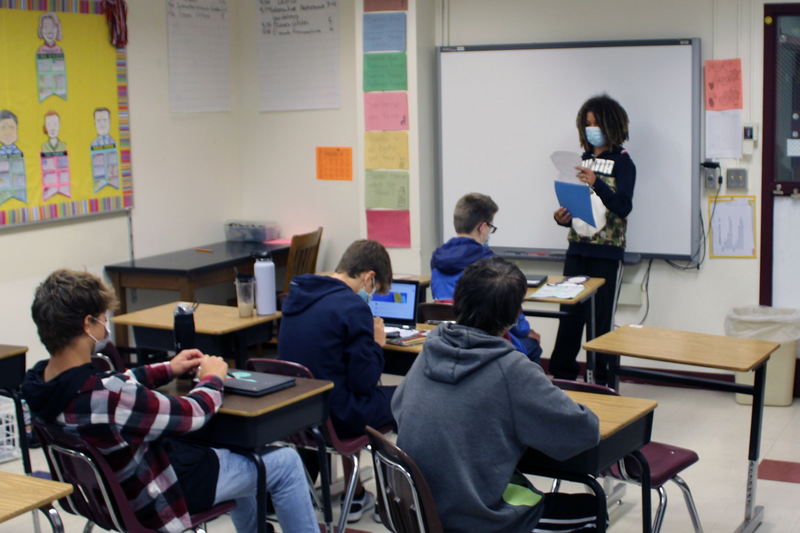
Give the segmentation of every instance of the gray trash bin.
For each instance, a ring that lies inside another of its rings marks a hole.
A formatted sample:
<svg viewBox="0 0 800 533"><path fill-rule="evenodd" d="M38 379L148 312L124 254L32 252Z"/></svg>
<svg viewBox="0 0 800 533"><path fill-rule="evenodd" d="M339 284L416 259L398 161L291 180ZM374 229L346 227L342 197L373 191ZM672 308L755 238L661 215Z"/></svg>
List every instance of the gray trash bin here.
<svg viewBox="0 0 800 533"><path fill-rule="evenodd" d="M795 369L797 354L797 341L800 337L800 310L775 308L766 306L746 306L732 309L725 318L725 333L729 336L772 341L782 344L771 356L767 365L765 405L776 406L787 406L792 404ZM754 372L736 372L736 383L754 384ZM736 393L736 401L741 404L752 404L752 396Z"/></svg>

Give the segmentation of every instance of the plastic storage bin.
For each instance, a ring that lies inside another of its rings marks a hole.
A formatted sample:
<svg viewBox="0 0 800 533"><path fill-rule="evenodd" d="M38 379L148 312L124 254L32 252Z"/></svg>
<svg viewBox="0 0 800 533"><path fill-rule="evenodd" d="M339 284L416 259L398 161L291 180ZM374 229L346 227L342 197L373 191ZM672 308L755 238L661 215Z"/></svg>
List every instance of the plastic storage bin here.
<svg viewBox="0 0 800 533"><path fill-rule="evenodd" d="M6 462L21 457L21 453L19 445L18 427L17 426L14 401L9 398L0 396L0 463Z"/></svg>
<svg viewBox="0 0 800 533"><path fill-rule="evenodd" d="M247 242L263 242L272 240L278 238L278 227L276 223L268 222L240 221L232 221L225 224L225 233L227 241Z"/></svg>
<svg viewBox="0 0 800 533"><path fill-rule="evenodd" d="M787 406L792 404L795 369L797 353L797 341L800 337L800 310L775 308L764 306L747 306L732 309L725 318L725 333L729 336L781 342L781 346L771 355L767 365L765 401L765 405L774 406ZM754 384L754 372L736 372L736 383ZM752 405L752 395L736 394L736 403Z"/></svg>

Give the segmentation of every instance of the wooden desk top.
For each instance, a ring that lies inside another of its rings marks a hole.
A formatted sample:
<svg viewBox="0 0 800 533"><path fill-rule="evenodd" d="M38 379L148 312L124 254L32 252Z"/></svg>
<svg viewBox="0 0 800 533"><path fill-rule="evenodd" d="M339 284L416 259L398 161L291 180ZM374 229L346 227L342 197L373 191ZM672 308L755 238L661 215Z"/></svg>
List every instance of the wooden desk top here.
<svg viewBox="0 0 800 533"><path fill-rule="evenodd" d="M259 397L252 397L243 395L224 393L222 406L219 413L243 417L256 417L274 411L291 404L316 395L321 394L333 388L333 382L322 380L316 380L301 378L296 378L296 386ZM182 396L188 394L196 384L189 380L176 380L156 390L162 393L175 396Z"/></svg>
<svg viewBox="0 0 800 533"><path fill-rule="evenodd" d="M578 295L574 299L554 298L550 297L546 298L539 298L531 296L541 287L529 287L526 294L525 301L541 302L561 304L574 304L582 302L591 296L605 283L605 279L601 278L591 278L583 284L586 288ZM550 284L557 283L565 279L565 276L548 276L545 284Z"/></svg>
<svg viewBox="0 0 800 533"><path fill-rule="evenodd" d="M28 348L24 346L4 345L0 344L0 359L2 359L19 355L24 354L28 351Z"/></svg>
<svg viewBox="0 0 800 533"><path fill-rule="evenodd" d="M616 354L660 361L732 371L747 372L761 365L781 345L776 342L739 338L681 331L645 326L625 325L582 345L585 350L609 354Z"/></svg>
<svg viewBox="0 0 800 533"><path fill-rule="evenodd" d="M266 250L272 252L276 252L290 249L290 244L273 244L238 242L229 242L225 241L176 251L133 260L124 261L104 266L107 272L127 272L173 274L185 275L191 272L201 272L205 270L236 266L244 261L250 261L250 254L254 251ZM200 251L196 250L210 250L210 252Z"/></svg>
<svg viewBox="0 0 800 533"><path fill-rule="evenodd" d="M239 317L238 307L209 304L200 304L194 312L195 330L198 334L221 335L233 332L249 327L278 319L282 316L280 312L272 315L254 315L248 318ZM111 317L112 322L119 325L126 325L168 330L172 330L174 326L174 311L179 301L130 313Z"/></svg>
<svg viewBox="0 0 800 533"><path fill-rule="evenodd" d="M424 342L411 346L401 346L387 343L383 347L384 350L388 350L392 351L419 354L424 346ZM418 323L415 329L422 331L423 330L427 330L429 331L434 329L438 326L435 325Z"/></svg>
<svg viewBox="0 0 800 533"><path fill-rule="evenodd" d="M0 523L53 502L72 493L73 485L54 481L41 479L29 476L0 471Z"/></svg>
<svg viewBox="0 0 800 533"><path fill-rule="evenodd" d="M564 391L572 400L587 407L598 416L600 423L600 429L601 439L605 439L654 410L657 405L656 400L643 399L620 396L572 391Z"/></svg>

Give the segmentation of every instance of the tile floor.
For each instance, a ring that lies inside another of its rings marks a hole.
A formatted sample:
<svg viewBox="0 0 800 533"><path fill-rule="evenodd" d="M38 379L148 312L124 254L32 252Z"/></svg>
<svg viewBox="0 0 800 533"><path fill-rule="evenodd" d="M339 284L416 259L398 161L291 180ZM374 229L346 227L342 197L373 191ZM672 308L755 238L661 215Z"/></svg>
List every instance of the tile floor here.
<svg viewBox="0 0 800 533"><path fill-rule="evenodd" d="M653 439L693 449L700 455L700 461L685 471L684 478L693 491L704 530L708 533L733 532L743 520L750 407L736 404L731 394L715 392L622 383L621 394L636 397L651 398L660 402L655 414ZM765 411L761 450L762 458L800 463L800 399L789 407L766 407ZM766 506L764 521L757 533L800 533L800 484L758 480L757 504ZM624 502L611 516L610 532L623 533L641 531L640 495L636 486L628 486ZM662 531L666 533L692 532L692 527L680 491L672 484L668 484L669 506ZM27 533L33 531L31 515L27 514L0 525L0 533ZM81 532L85 521L62 512L66 532ZM386 532L385 528L366 515L354 528L372 532ZM229 518L223 517L208 526L212 533L234 533ZM33 450L34 469L46 470L46 464L40 450ZM22 473L21 460L0 464L0 469ZM534 483L543 491L549 488L550 480L535 479ZM50 531L46 521L42 520L42 531ZM374 485L370 480L366 485L374 490ZM571 490L568 483L563 490ZM572 490L583 490L573 485Z"/></svg>

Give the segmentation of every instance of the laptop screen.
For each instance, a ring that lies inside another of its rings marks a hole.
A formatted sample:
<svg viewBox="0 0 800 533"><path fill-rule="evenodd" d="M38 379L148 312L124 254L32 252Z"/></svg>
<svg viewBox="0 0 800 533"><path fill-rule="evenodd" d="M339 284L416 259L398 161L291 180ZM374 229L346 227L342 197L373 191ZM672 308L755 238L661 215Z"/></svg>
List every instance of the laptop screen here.
<svg viewBox="0 0 800 533"><path fill-rule="evenodd" d="M416 318L419 283L405 280L392 281L391 291L384 295L375 293L370 303L370 307L374 316L383 318L386 325L395 326L407 326L414 328L416 324Z"/></svg>

